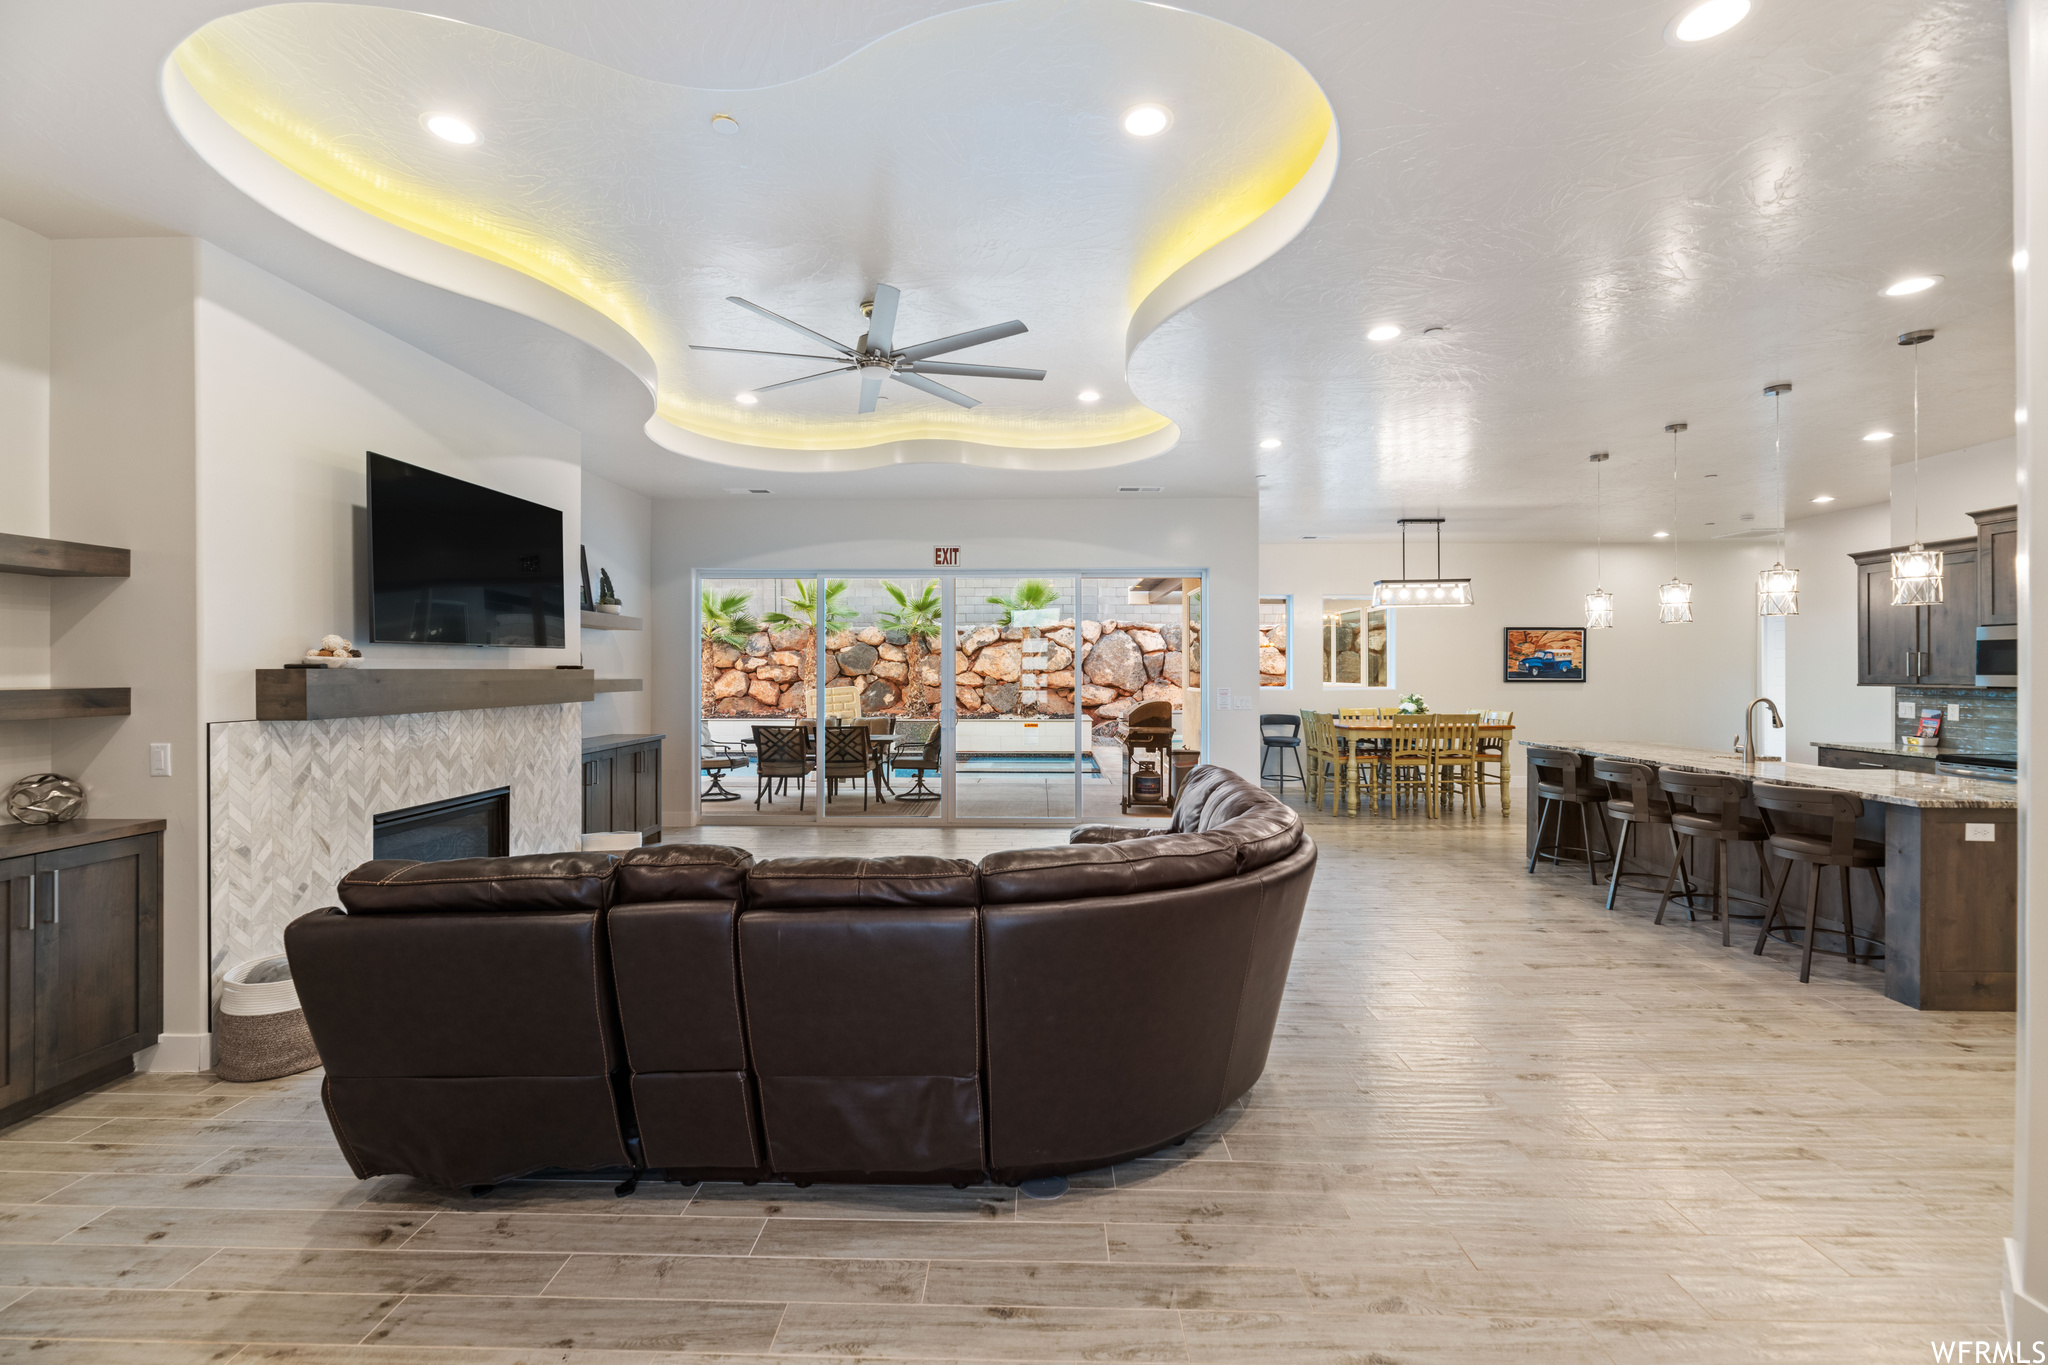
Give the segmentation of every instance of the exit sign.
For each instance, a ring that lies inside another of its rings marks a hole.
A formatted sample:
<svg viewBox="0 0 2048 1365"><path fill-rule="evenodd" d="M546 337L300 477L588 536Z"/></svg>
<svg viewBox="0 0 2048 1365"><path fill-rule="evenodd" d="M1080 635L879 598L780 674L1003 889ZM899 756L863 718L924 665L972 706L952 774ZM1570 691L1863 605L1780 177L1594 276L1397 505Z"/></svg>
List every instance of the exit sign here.
<svg viewBox="0 0 2048 1365"><path fill-rule="evenodd" d="M959 563L960 547L934 547L933 567L957 567Z"/></svg>

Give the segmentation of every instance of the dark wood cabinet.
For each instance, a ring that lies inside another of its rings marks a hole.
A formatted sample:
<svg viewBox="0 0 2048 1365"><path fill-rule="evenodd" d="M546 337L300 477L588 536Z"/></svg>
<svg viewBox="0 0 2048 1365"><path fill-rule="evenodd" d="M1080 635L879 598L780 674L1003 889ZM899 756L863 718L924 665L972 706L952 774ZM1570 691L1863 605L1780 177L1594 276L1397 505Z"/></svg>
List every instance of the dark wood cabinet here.
<svg viewBox="0 0 2048 1365"><path fill-rule="evenodd" d="M1890 549L1860 553L1851 557L1857 566L1858 684L1868 686L1974 686L1975 677L1975 642L1979 589L1977 539L1958 539L1928 544L1944 554L1944 602L1910 607L1891 605Z"/></svg>
<svg viewBox="0 0 2048 1365"><path fill-rule="evenodd" d="M661 752L664 735L614 735L585 738L583 760L583 832L638 831L648 845L659 842L661 835Z"/></svg>
<svg viewBox="0 0 2048 1365"><path fill-rule="evenodd" d="M130 1068L134 1054L156 1043L162 1028L161 822L92 821L53 827L12 827L0 833L0 908L5 911L4 961L0 961L0 1066L0 1123L10 1123ZM77 826L104 825L120 837L81 839L94 831Z"/></svg>
<svg viewBox="0 0 2048 1365"><path fill-rule="evenodd" d="M2018 535L2016 506L1971 513L1978 526L1977 555L1978 625L2017 625L2018 619L2017 545Z"/></svg>
<svg viewBox="0 0 2048 1365"><path fill-rule="evenodd" d="M1818 746L1818 766L1851 769L1881 769L1933 773L1937 771L1937 759L1931 756L1886 752L1878 752L1823 746Z"/></svg>

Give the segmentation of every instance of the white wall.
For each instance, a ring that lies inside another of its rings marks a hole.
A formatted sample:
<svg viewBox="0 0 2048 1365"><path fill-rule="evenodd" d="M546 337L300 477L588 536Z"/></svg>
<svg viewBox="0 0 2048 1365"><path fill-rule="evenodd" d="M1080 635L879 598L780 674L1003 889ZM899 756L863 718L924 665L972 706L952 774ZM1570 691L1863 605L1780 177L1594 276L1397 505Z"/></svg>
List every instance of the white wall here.
<svg viewBox="0 0 2048 1365"><path fill-rule="evenodd" d="M39 536L48 535L50 280L50 242L13 224L0 219L0 533ZM37 688L50 686L50 580L24 575L0 575L0 688ZM50 768L48 722L0 722L0 790L20 776Z"/></svg>
<svg viewBox="0 0 2048 1365"><path fill-rule="evenodd" d="M2017 462L2015 438L2004 439L1922 458L1918 479L1920 540L1927 541L1976 536L1977 528L1968 513L2016 504L2017 498ZM1891 467L1889 540L1867 544L1858 548L1875 549L1910 543L1914 537L1915 472L1910 461Z"/></svg>
<svg viewBox="0 0 2048 1365"><path fill-rule="evenodd" d="M1641 739L1719 749L1728 747L1757 684L1754 576L1768 558L1757 546L1683 545L1678 550L1679 574L1694 586L1694 623L1669 626L1658 623L1656 586L1673 575L1673 553L1661 547L1607 546L1600 575L1615 598L1615 628L1590 633L1585 683L1508 683L1503 680L1504 628L1582 626L1584 595L1595 586L1595 547L1536 543L1451 543L1445 547L1444 572L1473 579L1474 605L1470 608L1397 610L1391 613L1394 657L1391 688L1322 687L1318 625L1324 597L1368 597L1374 579L1400 575L1398 543L1291 543L1262 546L1260 594L1294 597L1293 687L1260 689L1261 710L1278 712L1392 705L1403 693L1420 693L1433 711L1513 710L1518 740Z"/></svg>
<svg viewBox="0 0 2048 1365"><path fill-rule="evenodd" d="M928 573L934 545L960 546L960 572L969 576L990 571L1206 569L1210 579L1205 604L1211 640L1243 640L1241 651L1210 646L1203 693L1212 706L1203 730L1204 760L1255 774L1259 750L1255 711L1217 713L1212 700L1220 687L1257 704L1257 502L1252 499L1162 499L1142 501L1007 501L1000 504L936 500L913 503L724 499L661 500L654 505L653 612L654 728L666 733L664 782L669 824L685 824L693 774L697 700L692 679L698 655L689 633L691 569Z"/></svg>
<svg viewBox="0 0 2048 1365"><path fill-rule="evenodd" d="M608 569L624 615L648 619L652 613L652 499L585 471L582 477L582 543L589 556L593 601L597 595L600 569ZM584 735L647 733L653 729L654 678L650 675L651 652L649 632L587 630L581 636L583 662L602 678L642 678L643 691L603 694L582 707ZM578 590L577 570L572 567L570 582L572 599Z"/></svg>
<svg viewBox="0 0 2048 1365"><path fill-rule="evenodd" d="M197 694L198 574L196 536L193 312L198 245L189 238L60 241L53 243L50 530L54 537L129 547L133 577L126 580L52 580L52 682L54 686L128 685L133 711L128 717L52 723L52 767L85 783L91 815L164 819L165 1059L180 1066L204 1065L208 1024L204 866L204 769ZM147 745L153 741L173 744L173 777L149 777Z"/></svg>
<svg viewBox="0 0 2048 1365"><path fill-rule="evenodd" d="M1857 569L1849 555L1903 543L1893 532L1894 507L1880 503L1835 511L1791 522L1786 531L1787 564L1800 572L1800 614L1786 619L1786 758L1792 762L1813 763L1815 742L1888 742L1892 735L1892 688L1856 685L1857 639L1856 599ZM1974 502L1968 511L2000 504Z"/></svg>
<svg viewBox="0 0 2048 1365"><path fill-rule="evenodd" d="M575 537L581 520L580 438L575 431L476 379L217 248L200 244L196 311L202 616L203 720L253 719L255 670L293 662L329 632L347 635L364 652L366 666L553 667L578 658ZM364 452L373 451L562 510L565 584L570 591L565 649L513 649L368 643Z"/></svg>

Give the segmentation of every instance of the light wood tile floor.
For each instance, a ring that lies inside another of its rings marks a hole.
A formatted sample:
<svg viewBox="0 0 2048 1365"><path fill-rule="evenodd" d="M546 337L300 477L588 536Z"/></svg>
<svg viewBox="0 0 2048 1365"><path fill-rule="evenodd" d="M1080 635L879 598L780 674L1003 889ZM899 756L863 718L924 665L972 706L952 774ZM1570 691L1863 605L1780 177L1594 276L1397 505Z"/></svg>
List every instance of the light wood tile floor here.
<svg viewBox="0 0 2048 1365"><path fill-rule="evenodd" d="M0 1134L0 1361L367 1365L612 1365L722 1361L1615 1362L1925 1362L1932 1339L1999 1335L1998 1255L2010 1207L2013 1016L1915 1013L1883 999L1877 969L1829 962L1802 988L1789 950L1724 950L1709 923L1650 925L1653 898L1633 893L1610 915L1581 876L1522 872L1520 816L1504 821L1310 817L1324 852L1268 1072L1245 1101L1180 1150L1081 1178L1062 1200L1034 1203L1007 1189L652 1186L620 1201L601 1180L523 1181L480 1199L399 1179L350 1180L320 1117L314 1076L243 1087L200 1076L138 1075ZM1061 837L1049 832L755 830L729 832L760 853L880 848L965 855Z"/></svg>

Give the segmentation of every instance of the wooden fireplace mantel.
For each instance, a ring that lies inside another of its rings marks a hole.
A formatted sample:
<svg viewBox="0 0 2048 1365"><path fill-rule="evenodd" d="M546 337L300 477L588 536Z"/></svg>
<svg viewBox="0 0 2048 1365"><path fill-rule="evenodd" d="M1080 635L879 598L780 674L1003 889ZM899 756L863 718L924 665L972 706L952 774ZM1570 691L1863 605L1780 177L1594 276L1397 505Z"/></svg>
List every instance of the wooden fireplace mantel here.
<svg viewBox="0 0 2048 1365"><path fill-rule="evenodd" d="M300 721L588 702L596 693L594 669L457 669L413 668L405 669L268 669L256 670L258 721Z"/></svg>

